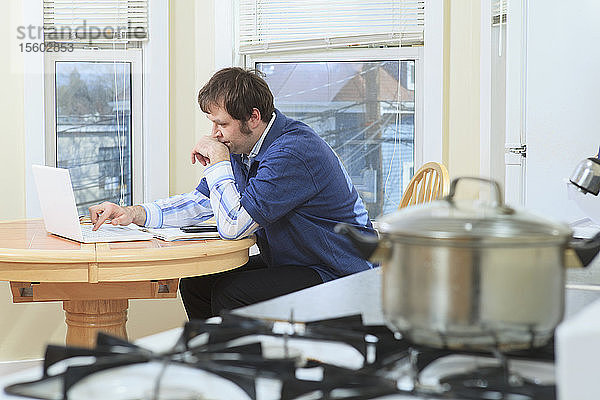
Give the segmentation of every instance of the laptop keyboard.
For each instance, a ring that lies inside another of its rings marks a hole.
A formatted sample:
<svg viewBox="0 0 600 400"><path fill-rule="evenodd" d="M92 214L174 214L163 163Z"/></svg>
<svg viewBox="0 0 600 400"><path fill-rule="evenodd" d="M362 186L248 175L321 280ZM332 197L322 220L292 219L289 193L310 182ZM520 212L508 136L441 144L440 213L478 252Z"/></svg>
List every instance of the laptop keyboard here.
<svg viewBox="0 0 600 400"><path fill-rule="evenodd" d="M96 231L92 231L92 225L82 225L81 227L83 236L87 240L107 239L123 237L140 236L140 238L144 238L148 235L141 234L143 233L129 228L122 227L110 226L103 226Z"/></svg>

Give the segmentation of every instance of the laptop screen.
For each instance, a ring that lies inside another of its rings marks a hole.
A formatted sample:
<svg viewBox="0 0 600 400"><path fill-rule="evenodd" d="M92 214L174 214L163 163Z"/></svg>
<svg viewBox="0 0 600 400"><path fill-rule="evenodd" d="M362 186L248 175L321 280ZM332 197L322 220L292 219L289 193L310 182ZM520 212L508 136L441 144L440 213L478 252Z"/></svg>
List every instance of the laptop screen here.
<svg viewBox="0 0 600 400"><path fill-rule="evenodd" d="M69 172L67 169L56 168L45 166L33 165L32 169L34 176L45 226L48 232L82 241L82 234Z"/></svg>

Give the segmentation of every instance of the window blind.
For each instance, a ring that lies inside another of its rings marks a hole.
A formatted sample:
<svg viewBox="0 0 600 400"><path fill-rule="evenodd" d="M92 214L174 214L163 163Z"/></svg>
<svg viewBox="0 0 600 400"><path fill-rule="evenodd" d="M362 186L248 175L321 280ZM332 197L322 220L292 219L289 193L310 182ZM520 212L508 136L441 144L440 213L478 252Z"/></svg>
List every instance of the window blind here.
<svg viewBox="0 0 600 400"><path fill-rule="evenodd" d="M80 42L95 43L143 41L148 39L148 0L43 0L44 40L48 42Z"/></svg>
<svg viewBox="0 0 600 400"><path fill-rule="evenodd" d="M505 24L507 21L507 6L508 8L507 1L509 0L492 0L492 26L497 26L501 24Z"/></svg>
<svg viewBox="0 0 600 400"><path fill-rule="evenodd" d="M239 27L238 42L240 54L263 52L340 47L385 44L406 46L413 45L424 45L424 26L425 0L239 0Z"/></svg>

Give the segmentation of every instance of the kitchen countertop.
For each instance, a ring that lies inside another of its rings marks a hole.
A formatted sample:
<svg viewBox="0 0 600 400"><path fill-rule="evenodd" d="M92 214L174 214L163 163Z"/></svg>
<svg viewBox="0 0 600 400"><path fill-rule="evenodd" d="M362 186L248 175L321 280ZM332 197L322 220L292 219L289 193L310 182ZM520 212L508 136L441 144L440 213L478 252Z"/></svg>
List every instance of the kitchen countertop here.
<svg viewBox="0 0 600 400"><path fill-rule="evenodd" d="M234 313L239 315L280 320L286 320L290 318L293 310L293 320L301 322L305 322L354 314L361 313L365 324L383 324L384 320L381 305L380 292L382 273L380 267L342 278L260 303L235 310ZM591 302L600 298L600 288L592 285L587 285L589 290L578 288L567 288L566 295L566 307L565 314L567 318L571 316ZM170 348L176 340L181 332L181 328L177 328L135 341L140 345L155 351L161 351ZM8 384L30 380L39 379L41 372L40 367L36 367L0 377L0 400L18 399L16 397L7 395L1 390Z"/></svg>
<svg viewBox="0 0 600 400"><path fill-rule="evenodd" d="M381 276L381 268L374 269L348 276L286 295L235 310L234 313L245 316L281 320L288 320L292 314L295 321L306 322L360 313L363 315L364 323L371 325L382 324L384 320L382 311L380 294Z"/></svg>
<svg viewBox="0 0 600 400"><path fill-rule="evenodd" d="M600 256L597 256L587 268L579 268L567 269L566 279L568 287L595 289L600 290ZM589 238L600 231L600 226L594 223L585 217L584 219L574 222L571 226L576 237L582 237Z"/></svg>
<svg viewBox="0 0 600 400"><path fill-rule="evenodd" d="M361 313L365 324L373 325L384 324L380 292L382 272L380 267L342 278L263 302L238 309L234 313L245 316L281 320L288 320L292 314L295 321L305 322L354 314ZM587 273L599 276L599 285L585 281L578 281L568 272L565 311L565 316L569 317L588 304L600 298L600 260L596 259L589 268Z"/></svg>
<svg viewBox="0 0 600 400"><path fill-rule="evenodd" d="M566 279L567 283L567 288L571 287L582 288L590 286L588 289L593 290L600 290L600 254L591 263L587 268L577 268L567 269Z"/></svg>

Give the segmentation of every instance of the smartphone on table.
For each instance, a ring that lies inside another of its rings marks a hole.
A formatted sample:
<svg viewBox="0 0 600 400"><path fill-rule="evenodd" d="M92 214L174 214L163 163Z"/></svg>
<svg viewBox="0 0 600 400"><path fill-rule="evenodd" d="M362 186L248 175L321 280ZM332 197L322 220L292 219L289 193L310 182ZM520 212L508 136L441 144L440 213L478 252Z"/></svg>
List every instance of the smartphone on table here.
<svg viewBox="0 0 600 400"><path fill-rule="evenodd" d="M206 225L204 226L192 226L182 227L180 228L183 232L188 233L193 233L214 232L218 232L217 226L213 225Z"/></svg>

